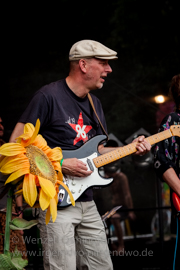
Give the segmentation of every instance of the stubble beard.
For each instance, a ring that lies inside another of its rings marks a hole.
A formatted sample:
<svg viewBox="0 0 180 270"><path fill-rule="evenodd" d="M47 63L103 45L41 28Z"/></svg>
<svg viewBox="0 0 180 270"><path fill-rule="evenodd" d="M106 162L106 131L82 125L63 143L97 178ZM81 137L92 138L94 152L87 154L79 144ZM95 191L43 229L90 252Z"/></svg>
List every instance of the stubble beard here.
<svg viewBox="0 0 180 270"><path fill-rule="evenodd" d="M101 83L101 84L98 88L98 89L102 89L103 85L103 83Z"/></svg>

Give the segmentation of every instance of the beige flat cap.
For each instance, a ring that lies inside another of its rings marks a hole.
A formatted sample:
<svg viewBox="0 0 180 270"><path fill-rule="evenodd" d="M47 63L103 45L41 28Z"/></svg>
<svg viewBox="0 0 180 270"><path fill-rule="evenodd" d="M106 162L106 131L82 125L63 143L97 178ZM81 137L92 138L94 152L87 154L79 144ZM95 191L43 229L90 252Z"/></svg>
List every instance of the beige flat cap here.
<svg viewBox="0 0 180 270"><path fill-rule="evenodd" d="M117 52L116 52L112 50L100 43L96 41L92 40L82 40L80 41L75 43L71 48L69 54L69 59L70 61L79 60L83 58L97 58L110 60L111 59L117 59Z"/></svg>

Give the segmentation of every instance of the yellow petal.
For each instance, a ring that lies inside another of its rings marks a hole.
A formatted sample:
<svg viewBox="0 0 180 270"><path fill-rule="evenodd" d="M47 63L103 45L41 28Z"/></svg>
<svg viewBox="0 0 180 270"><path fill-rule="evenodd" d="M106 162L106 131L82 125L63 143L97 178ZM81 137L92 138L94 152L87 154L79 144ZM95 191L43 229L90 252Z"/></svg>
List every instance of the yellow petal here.
<svg viewBox="0 0 180 270"><path fill-rule="evenodd" d="M23 182L20 183L20 184L16 186L16 189L17 191L23 188Z"/></svg>
<svg viewBox="0 0 180 270"><path fill-rule="evenodd" d="M54 198L55 198L56 204L57 206L58 202L58 195L56 194Z"/></svg>
<svg viewBox="0 0 180 270"><path fill-rule="evenodd" d="M26 174L23 181L23 194L24 198L28 205L30 205L32 207L36 201L37 197L37 189L35 181L35 175L30 174Z"/></svg>
<svg viewBox="0 0 180 270"><path fill-rule="evenodd" d="M51 214L50 211L50 205L47 210L45 219L46 225L49 223Z"/></svg>
<svg viewBox="0 0 180 270"><path fill-rule="evenodd" d="M26 151L24 147L19 143L7 143L3 144L0 148L0 154L6 156L12 156L17 155L23 153L27 152Z"/></svg>
<svg viewBox="0 0 180 270"><path fill-rule="evenodd" d="M18 170L24 167L28 167L29 166L29 162L26 156L24 156L24 159L20 158L22 159L16 158L9 158L8 162L5 163L1 168L1 172L5 174L9 174Z"/></svg>
<svg viewBox="0 0 180 270"><path fill-rule="evenodd" d="M28 144L28 145L32 143L34 141L38 134L40 127L40 121L41 120L37 119L35 129L33 134Z"/></svg>
<svg viewBox="0 0 180 270"><path fill-rule="evenodd" d="M51 162L53 166L55 171L61 171L61 169L60 162L52 161Z"/></svg>
<svg viewBox="0 0 180 270"><path fill-rule="evenodd" d="M31 123L26 123L24 127L24 134L29 133L27 134L31 134L31 137L34 132L35 128L33 124Z"/></svg>
<svg viewBox="0 0 180 270"><path fill-rule="evenodd" d="M16 138L16 140L17 140L21 139L26 140L30 139L33 133L32 131L24 133L23 134ZM27 125L26 123L25 127Z"/></svg>
<svg viewBox="0 0 180 270"><path fill-rule="evenodd" d="M11 174L8 178L5 183L6 184L13 181L22 176L29 173L29 166L27 167L25 167Z"/></svg>
<svg viewBox="0 0 180 270"><path fill-rule="evenodd" d="M10 156L6 157L4 155L2 160L1 158L0 165L0 169L8 162L11 160L12 160L13 157L8 157ZM15 155L14 157L16 157Z"/></svg>
<svg viewBox="0 0 180 270"><path fill-rule="evenodd" d="M48 208L48 207L50 203L50 197L46 195L46 194L41 188L39 198L39 202L40 206L43 211Z"/></svg>
<svg viewBox="0 0 180 270"><path fill-rule="evenodd" d="M56 219L57 215L57 204L55 198L54 198L50 200L50 210L52 217L53 223Z"/></svg>
<svg viewBox="0 0 180 270"><path fill-rule="evenodd" d="M0 161L1 163L4 158L4 156L0 155Z"/></svg>
<svg viewBox="0 0 180 270"><path fill-rule="evenodd" d="M29 139L30 141L31 135L32 134L25 133L27 134L23 134L17 138L16 137L16 142L19 143L21 143L22 146L26 146L26 145L28 141Z"/></svg>
<svg viewBox="0 0 180 270"><path fill-rule="evenodd" d="M33 206L33 208L40 208L40 206L38 202L36 202Z"/></svg>
<svg viewBox="0 0 180 270"><path fill-rule="evenodd" d="M17 191L13 194L18 195L22 195L23 193L23 189L21 189Z"/></svg>
<svg viewBox="0 0 180 270"><path fill-rule="evenodd" d="M49 156L52 150L49 146L47 146L43 148L44 153L48 156L49 159Z"/></svg>
<svg viewBox="0 0 180 270"><path fill-rule="evenodd" d="M18 139L20 139L27 140L31 138L35 130L35 128L33 124L31 123L26 123L24 127L24 133L17 138Z"/></svg>
<svg viewBox="0 0 180 270"><path fill-rule="evenodd" d="M47 143L45 139L39 134L38 135L35 140L34 139L33 145L37 146L39 148L44 149L42 148L47 147Z"/></svg>
<svg viewBox="0 0 180 270"><path fill-rule="evenodd" d="M27 160L27 157L23 154L17 154L19 155L11 156L10 156L5 157L4 155L2 160L1 158L0 164L0 168L1 168L6 164L12 160L16 160L18 162L16 163L23 161L23 160Z"/></svg>
<svg viewBox="0 0 180 270"><path fill-rule="evenodd" d="M21 144L25 147L26 147L32 143L33 143L33 142L37 136L40 128L40 123L39 119L37 119L35 128L33 133L32 134L32 135L29 139L25 140L21 140ZM25 126L27 125L27 130L28 128L30 124L31 123L27 123ZM23 136L22 134L21 136Z"/></svg>
<svg viewBox="0 0 180 270"><path fill-rule="evenodd" d="M61 182L62 184L63 179L63 175L61 170L58 170L58 180L62 181Z"/></svg>
<svg viewBox="0 0 180 270"><path fill-rule="evenodd" d="M48 156L50 160L55 161L60 161L63 157L61 148L57 147L52 149L51 150L49 154L48 152Z"/></svg>
<svg viewBox="0 0 180 270"><path fill-rule="evenodd" d="M50 199L54 198L56 191L55 193L55 188L51 181L46 179L39 176L38 177L39 183L45 194L50 197Z"/></svg>

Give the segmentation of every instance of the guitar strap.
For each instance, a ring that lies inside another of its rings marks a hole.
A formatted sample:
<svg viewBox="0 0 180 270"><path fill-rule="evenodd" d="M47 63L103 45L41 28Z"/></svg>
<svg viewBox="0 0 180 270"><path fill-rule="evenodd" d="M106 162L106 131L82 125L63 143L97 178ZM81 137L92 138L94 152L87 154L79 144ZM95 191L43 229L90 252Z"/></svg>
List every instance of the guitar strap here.
<svg viewBox="0 0 180 270"><path fill-rule="evenodd" d="M93 101L91 96L88 92L88 98L92 107L97 118L100 124L102 129L107 137L108 139L108 135L103 126L99 118L95 109Z"/></svg>

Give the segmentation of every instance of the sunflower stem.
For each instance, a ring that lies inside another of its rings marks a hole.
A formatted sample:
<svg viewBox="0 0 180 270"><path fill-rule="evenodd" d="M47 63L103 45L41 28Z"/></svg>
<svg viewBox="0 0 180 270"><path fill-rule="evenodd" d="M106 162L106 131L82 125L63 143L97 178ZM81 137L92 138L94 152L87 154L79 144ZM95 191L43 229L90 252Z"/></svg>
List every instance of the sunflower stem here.
<svg viewBox="0 0 180 270"><path fill-rule="evenodd" d="M12 200L13 190L11 187L8 192L7 200L6 217L5 232L4 249L4 254L8 255L7 254L9 253L10 243L10 227L9 222L11 221L12 217Z"/></svg>

